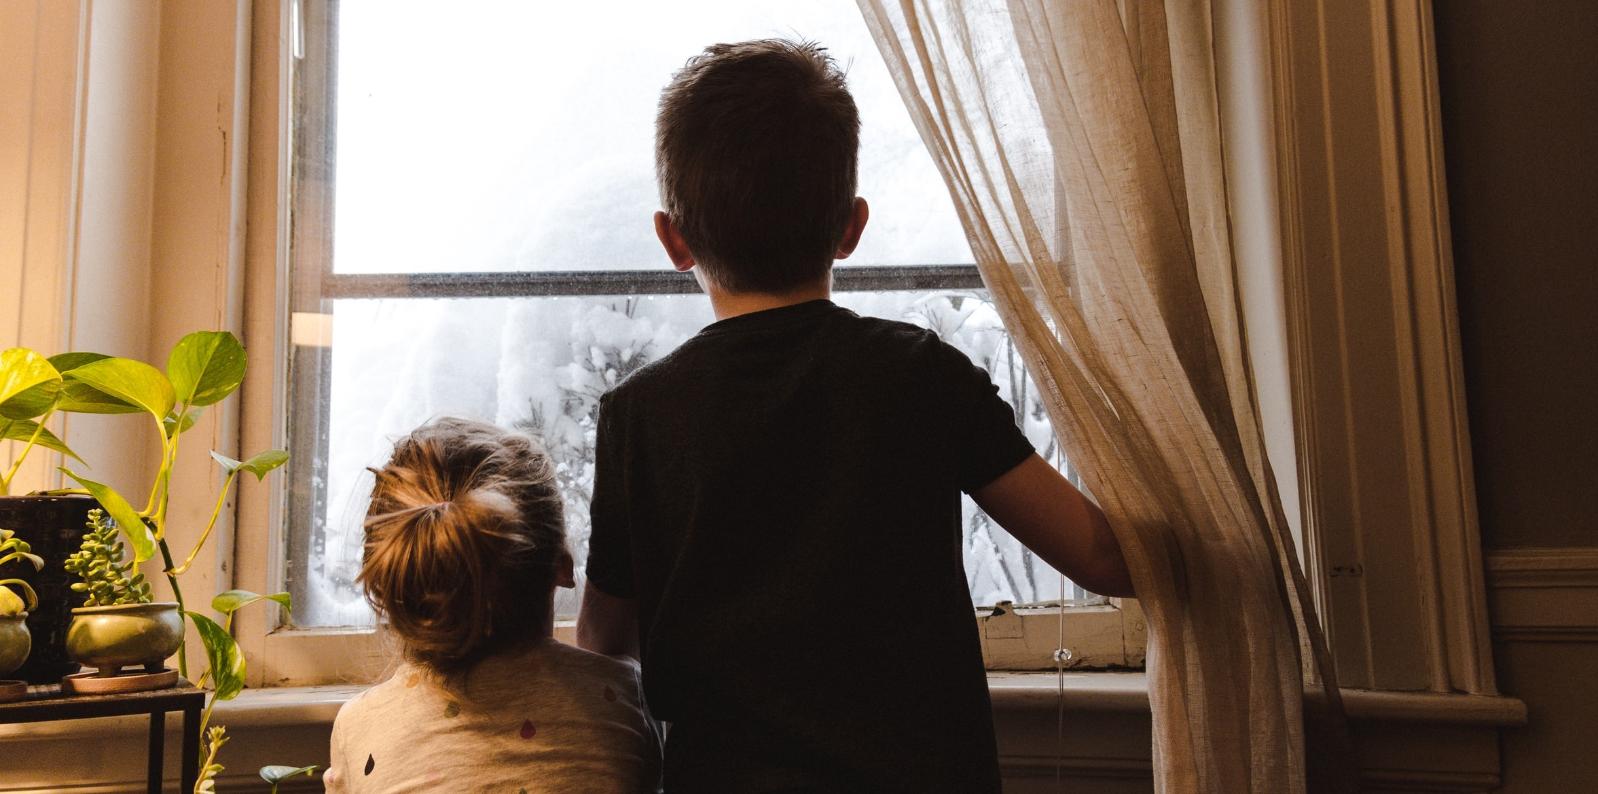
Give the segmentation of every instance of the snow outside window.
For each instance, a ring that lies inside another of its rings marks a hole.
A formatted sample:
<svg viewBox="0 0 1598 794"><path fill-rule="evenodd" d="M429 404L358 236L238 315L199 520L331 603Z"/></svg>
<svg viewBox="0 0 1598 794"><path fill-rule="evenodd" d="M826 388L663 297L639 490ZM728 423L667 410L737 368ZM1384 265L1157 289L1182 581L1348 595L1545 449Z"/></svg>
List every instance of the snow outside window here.
<svg viewBox="0 0 1598 794"><path fill-rule="evenodd" d="M931 329L988 369L1027 435L1045 456L1066 469L1037 394L981 285L953 208L852 0L711 0L582 4L345 0L307 6L295 63L295 145L290 444L298 462L289 491L286 585L293 595L296 627L365 626L374 620L356 585L370 466L383 462L394 439L434 416L460 414L539 434L557 461L578 571L585 560L598 397L633 370L667 353L713 319L707 299L668 263L654 238L653 119L658 91L681 63L708 43L774 36L818 39L846 69L863 118L859 191L873 203L872 221L858 250L837 272L837 302L860 313L907 321ZM965 567L975 605L1087 598L965 500ZM557 615L574 616L579 595L561 590Z"/></svg>

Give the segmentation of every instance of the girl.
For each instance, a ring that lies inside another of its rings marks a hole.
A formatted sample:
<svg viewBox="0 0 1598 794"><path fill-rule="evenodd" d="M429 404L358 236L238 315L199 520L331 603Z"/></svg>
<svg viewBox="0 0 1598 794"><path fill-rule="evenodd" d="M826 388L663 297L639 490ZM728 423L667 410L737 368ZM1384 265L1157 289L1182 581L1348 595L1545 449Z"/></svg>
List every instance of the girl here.
<svg viewBox="0 0 1598 794"><path fill-rule="evenodd" d="M370 602L402 642L406 661L389 679L343 705L333 725L330 766L323 780L329 792L653 792L658 780L659 742L643 707L637 662L586 652L553 640L553 588L573 586L573 561L565 546L563 511L551 459L533 440L481 422L447 418L425 424L397 443L390 461L378 471L366 520L362 584Z"/></svg>

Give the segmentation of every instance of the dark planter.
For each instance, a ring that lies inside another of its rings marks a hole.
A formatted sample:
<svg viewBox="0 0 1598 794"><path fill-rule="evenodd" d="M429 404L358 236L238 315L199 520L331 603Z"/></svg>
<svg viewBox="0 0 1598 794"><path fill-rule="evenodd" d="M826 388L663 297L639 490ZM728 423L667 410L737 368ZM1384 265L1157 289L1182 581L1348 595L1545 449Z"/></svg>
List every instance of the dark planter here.
<svg viewBox="0 0 1598 794"><path fill-rule="evenodd" d="M13 677L37 684L56 683L64 676L79 671L79 665L68 657L66 650L67 631L72 619L72 609L83 604L86 596L70 591L71 578L62 567L64 560L80 548L88 513L98 503L86 496L2 496L0 500L0 527L12 530L32 547L32 552L45 560L44 568L36 572L25 562L8 563L0 578L14 577L28 581L38 594L38 607L29 613L26 623L32 634L32 653Z"/></svg>

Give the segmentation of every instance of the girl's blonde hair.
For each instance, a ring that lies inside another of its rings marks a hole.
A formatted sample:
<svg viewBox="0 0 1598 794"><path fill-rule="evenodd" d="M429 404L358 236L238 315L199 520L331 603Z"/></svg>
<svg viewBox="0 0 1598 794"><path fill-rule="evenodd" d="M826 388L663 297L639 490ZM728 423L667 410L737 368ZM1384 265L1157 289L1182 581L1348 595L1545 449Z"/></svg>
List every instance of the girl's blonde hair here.
<svg viewBox="0 0 1598 794"><path fill-rule="evenodd" d="M537 636L550 609L552 588L566 551L563 509L552 460L535 440L486 423L455 418L441 418L424 425L397 442L388 464L373 471L376 477L366 518L363 569L358 578L369 601L402 640L408 657L443 674L465 671L481 659Z"/></svg>

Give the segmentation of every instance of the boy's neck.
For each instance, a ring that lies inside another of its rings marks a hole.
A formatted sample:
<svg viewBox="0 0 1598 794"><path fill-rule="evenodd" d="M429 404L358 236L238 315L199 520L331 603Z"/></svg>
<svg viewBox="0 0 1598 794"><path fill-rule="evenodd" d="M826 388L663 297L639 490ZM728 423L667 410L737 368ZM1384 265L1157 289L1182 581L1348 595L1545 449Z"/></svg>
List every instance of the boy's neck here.
<svg viewBox="0 0 1598 794"><path fill-rule="evenodd" d="M701 285L710 298L716 320L723 320L741 315L803 303L815 300L831 298L831 278L830 271L827 277L814 284L783 293L737 293L727 292L701 278Z"/></svg>

